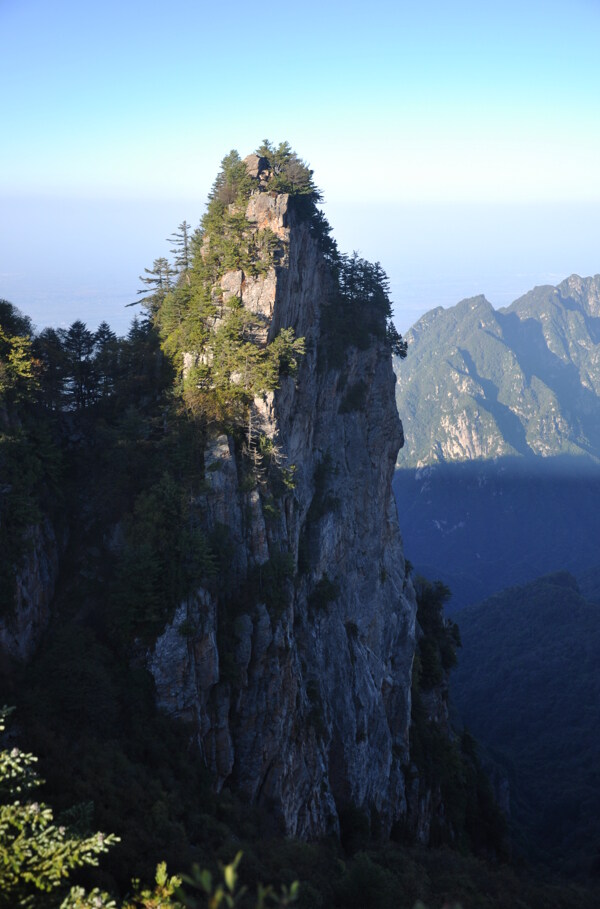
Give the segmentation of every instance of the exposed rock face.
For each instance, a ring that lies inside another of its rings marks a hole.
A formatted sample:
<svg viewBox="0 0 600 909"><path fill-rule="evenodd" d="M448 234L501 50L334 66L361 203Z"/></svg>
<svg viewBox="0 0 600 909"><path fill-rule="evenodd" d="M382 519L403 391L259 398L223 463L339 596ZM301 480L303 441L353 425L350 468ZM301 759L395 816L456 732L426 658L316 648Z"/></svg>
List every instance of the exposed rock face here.
<svg viewBox="0 0 600 909"><path fill-rule="evenodd" d="M31 657L49 620L51 603L58 575L59 559L59 549L54 531L50 522L46 520L30 528L27 541L28 547L16 578L16 593L14 607L9 615L0 617L0 650L14 658L23 661Z"/></svg>
<svg viewBox="0 0 600 909"><path fill-rule="evenodd" d="M397 404L404 419L408 442L398 461L401 467L417 467L435 463L516 456L587 455L600 462L600 275L583 279L574 274L556 287L544 286L535 288L505 309L495 310L483 296L466 299L446 311L439 307L423 316L407 334L410 353L405 365L398 364Z"/></svg>
<svg viewBox="0 0 600 909"><path fill-rule="evenodd" d="M267 159L256 154L252 154L247 156L244 160L249 175L254 178L260 178L268 168L268 163Z"/></svg>
<svg viewBox="0 0 600 909"><path fill-rule="evenodd" d="M230 786L269 811L282 830L293 836L315 837L338 828L338 808L345 802L379 814L383 833L407 811L402 767L408 756L411 673L415 644L415 600L407 578L391 482L402 432L394 401L394 377L387 345L382 338L363 350L347 348L344 369L330 368L322 356L321 318L331 285L329 268L307 223L297 220L290 197L262 191L250 197L246 215L257 228L269 227L283 243L282 255L265 276L247 277L240 271L223 276L221 288L264 317L269 341L288 326L307 341L297 377L282 377L278 390L255 403L254 419L274 444L284 467L294 467L294 484L272 501L261 486L249 490L241 480L240 463L232 440L222 436L212 442L206 454L206 491L196 504L208 530L226 530L231 554L229 569L232 587L242 588L249 574L259 581L233 611L203 590L181 606L148 658L162 709L195 722L199 747L219 786ZM262 577L278 569L279 602L260 595ZM366 390L359 407L342 406L345 390L360 386Z"/></svg>

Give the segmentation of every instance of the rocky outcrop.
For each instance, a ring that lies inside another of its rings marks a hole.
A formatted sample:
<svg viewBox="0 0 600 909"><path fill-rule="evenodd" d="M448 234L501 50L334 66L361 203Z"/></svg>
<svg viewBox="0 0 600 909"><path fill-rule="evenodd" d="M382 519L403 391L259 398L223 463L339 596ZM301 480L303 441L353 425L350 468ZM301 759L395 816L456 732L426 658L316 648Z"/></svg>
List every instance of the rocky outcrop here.
<svg viewBox="0 0 600 909"><path fill-rule="evenodd" d="M407 578L391 482L402 434L394 400L394 376L386 338L374 338L362 349L347 347L342 367L328 366L323 315L332 287L331 271L307 222L296 216L293 197L258 190L250 197L246 216L256 230L268 227L281 241L278 258L266 273L252 278L239 271L226 274L220 282L224 295L237 295L245 306L262 316L268 341L286 327L305 339L306 350L296 376L282 376L276 391L254 401L253 424L270 443L270 466L285 480L278 489L261 480L262 461L250 476L231 437L214 438L205 453L205 488L195 504L207 531L227 540L229 593L218 596L201 589L180 608L147 657L161 709L194 722L199 749L214 776L216 788L231 787L268 812L280 829L291 836L316 837L339 829L339 807L349 803L378 814L384 834L406 811L404 768L408 758L411 674L415 643L415 600Z"/></svg>
<svg viewBox="0 0 600 909"><path fill-rule="evenodd" d="M47 625L50 615L50 605L53 595L58 574L59 560L59 547L51 522L47 519L36 525L31 526L26 534L24 552L16 577L14 606L10 613L0 618L0 652L21 661L25 661L31 657Z"/></svg>
<svg viewBox="0 0 600 909"><path fill-rule="evenodd" d="M410 353L405 365L397 361L397 404L405 423L408 441L399 458L399 467L415 468L430 464L517 456L524 458L582 455L600 461L600 275L583 279L575 274L557 286L538 286L505 309L495 310L483 296L466 299L446 311L439 307L424 315L407 334Z"/></svg>

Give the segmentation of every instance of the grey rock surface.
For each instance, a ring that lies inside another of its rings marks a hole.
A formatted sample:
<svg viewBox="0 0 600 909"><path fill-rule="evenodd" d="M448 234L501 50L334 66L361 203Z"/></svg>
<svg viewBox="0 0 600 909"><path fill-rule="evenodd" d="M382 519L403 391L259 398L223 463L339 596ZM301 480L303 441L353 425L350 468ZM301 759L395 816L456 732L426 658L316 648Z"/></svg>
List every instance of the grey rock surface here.
<svg viewBox="0 0 600 909"><path fill-rule="evenodd" d="M310 838L339 830L338 809L348 803L379 814L384 834L407 811L403 767L408 761L411 674L415 643L415 596L405 566L391 483L402 431L394 400L394 377L387 343L376 339L364 350L348 348L344 369L324 368L320 360L321 314L331 287L330 270L307 224L296 219L292 200L285 194L261 192L251 195L246 215L257 230L268 226L280 239L284 253L265 275L249 279L239 271L222 277L221 288L264 316L269 341L289 326L307 345L296 377L283 377L276 392L253 402L260 429L273 443L283 466L294 469L294 484L272 502L259 484L248 492L233 441L223 435L210 443L205 458L205 488L196 505L207 530L225 531L231 544L230 583L246 593L234 614L204 590L182 605L147 657L161 709L194 722L199 748L214 777L217 790L226 784L269 812L275 824L288 835ZM258 593L249 599L245 581L284 561L294 567L281 579L282 605L276 608ZM366 386L365 401L357 411L340 409L344 388L360 382Z"/></svg>
<svg viewBox="0 0 600 909"><path fill-rule="evenodd" d="M574 274L557 286L538 286L504 309L495 310L483 296L469 298L446 310L439 307L425 314L406 334L410 352L405 363L396 362L398 380L396 400L404 421L408 441L398 460L400 467L417 468L436 463L515 457L587 456L600 463L600 275L583 279Z"/></svg>
<svg viewBox="0 0 600 909"><path fill-rule="evenodd" d="M17 572L14 607L9 614L0 617L0 650L20 661L26 661L32 656L48 623L50 616L50 606L58 576L59 562L59 545L53 528L49 520L45 519L38 524L30 527L27 536L27 548Z"/></svg>

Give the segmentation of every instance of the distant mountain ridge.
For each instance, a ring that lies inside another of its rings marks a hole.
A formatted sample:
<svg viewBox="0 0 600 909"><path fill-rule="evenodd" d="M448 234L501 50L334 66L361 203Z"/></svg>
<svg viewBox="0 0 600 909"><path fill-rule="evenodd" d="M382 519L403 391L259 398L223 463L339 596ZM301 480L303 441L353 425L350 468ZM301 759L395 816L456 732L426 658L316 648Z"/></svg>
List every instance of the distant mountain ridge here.
<svg viewBox="0 0 600 909"><path fill-rule="evenodd" d="M405 443L397 463L403 467L417 467L435 463L514 456L585 455L600 462L600 275L583 279L574 274L557 286L538 286L506 308L495 310L483 295L467 299L448 309L437 308L424 315L407 333L409 355L404 362L396 362L397 383L396 398L405 433Z"/></svg>

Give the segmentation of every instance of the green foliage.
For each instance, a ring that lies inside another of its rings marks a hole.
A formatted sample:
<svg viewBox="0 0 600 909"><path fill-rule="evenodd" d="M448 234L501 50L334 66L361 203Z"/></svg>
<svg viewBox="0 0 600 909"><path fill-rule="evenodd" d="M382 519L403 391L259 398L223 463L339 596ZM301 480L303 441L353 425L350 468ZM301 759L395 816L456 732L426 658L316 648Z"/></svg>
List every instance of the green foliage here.
<svg viewBox="0 0 600 909"><path fill-rule="evenodd" d="M460 646L460 637L458 627L452 620L444 618L443 608L451 595L449 588L440 581L430 582L419 576L414 583L417 596L417 620L423 633L418 644L419 668L418 684L422 690L428 691L439 685L445 680L450 669L456 665L456 648Z"/></svg>
<svg viewBox="0 0 600 909"><path fill-rule="evenodd" d="M32 348L31 339L26 336L8 336L0 325L0 399L9 397L13 400L18 400L29 397L38 386L37 365L32 356Z"/></svg>
<svg viewBox="0 0 600 909"><path fill-rule="evenodd" d="M204 534L195 524L193 515L181 485L175 482L171 474L165 473L157 483L137 497L132 514L125 526L125 546L120 556L114 593L114 619L127 639L134 631L151 637L161 630L179 602L203 579L208 580L216 571L214 557Z"/></svg>
<svg viewBox="0 0 600 909"><path fill-rule="evenodd" d="M406 358L408 351L408 344L407 340L403 338L397 330L390 316L387 322L386 329L386 337L391 350L392 355L402 359Z"/></svg>
<svg viewBox="0 0 600 909"><path fill-rule="evenodd" d="M242 858L241 850L231 863L221 867L222 882L215 882L210 871L194 866L191 874L183 877L185 883L206 895L207 901L203 899L201 905L210 909L217 909L222 906L226 909L232 909L239 905L249 905L244 899L248 890L247 886L238 887L238 868ZM264 886L258 883L256 899L253 903L254 909L266 909L270 907L277 909L285 909L297 901L300 887L298 881L294 881L290 886L281 885L279 893L271 886ZM187 894L184 898L185 906L191 909L200 909L200 903L192 896Z"/></svg>
<svg viewBox="0 0 600 909"><path fill-rule="evenodd" d="M65 385L63 391L66 409L80 411L91 404L96 394L96 378L94 374L94 358L95 340L94 335L81 320L76 320L62 336L63 351L65 356L67 369Z"/></svg>
<svg viewBox="0 0 600 909"><path fill-rule="evenodd" d="M154 260L152 269L144 268L145 276L140 276L140 281L146 286L137 291L138 295L144 295L144 306L152 313L156 312L158 308L173 285L174 272L168 260L164 256Z"/></svg>
<svg viewBox="0 0 600 909"><path fill-rule="evenodd" d="M61 456L53 438L53 428L47 414L40 408L40 390L41 364L34 354L30 322L6 301L0 301L0 604L0 613L8 613L14 605L16 572L20 569L46 511L54 512L60 502Z"/></svg>
<svg viewBox="0 0 600 909"><path fill-rule="evenodd" d="M41 783L34 770L37 757L13 747L0 751L0 906L29 908L46 907L50 909L118 909L117 901L105 891L97 887L88 892L81 886L69 886L69 879L77 869L98 865L98 857L119 841L119 837L97 833L85 836L55 821L52 809L43 803L22 800ZM212 873L195 865L190 876L168 876L165 861L158 864L153 888L149 889L134 880L132 896L118 904L124 909L214 909L221 906L231 909L240 904L247 891L246 887L238 888L238 867L243 855L240 851L232 863L222 866L223 883L213 883ZM297 900L300 884L295 880L289 887L282 884L279 893L271 886L258 886L254 909L285 909ZM181 889L182 880L194 890L204 894L200 901L192 894ZM4 732L8 708L0 709L0 734Z"/></svg>
<svg viewBox="0 0 600 909"><path fill-rule="evenodd" d="M33 355L31 338L32 332L31 322L6 300L0 300L0 404L5 400L9 402L31 399L39 386L39 365Z"/></svg>
<svg viewBox="0 0 600 909"><path fill-rule="evenodd" d="M185 220L179 224L177 230L170 236L169 241L173 243L175 247L170 250L174 256L174 267L178 275L186 278L191 266L192 228Z"/></svg>
<svg viewBox="0 0 600 909"><path fill-rule="evenodd" d="M60 501L59 484L61 472L61 457L43 420L36 422L26 420L19 426L0 433L0 473L3 482L0 488L0 612L9 612L14 604L14 583L16 572L22 565L23 559L33 544L33 534L43 518L43 506L54 493L57 497L54 506Z"/></svg>
<svg viewBox="0 0 600 909"><path fill-rule="evenodd" d="M32 754L22 752L15 747L0 753L0 905L25 907L58 906L58 900L52 895L61 889L74 870L86 866L97 866L99 855L107 851L108 847L119 840L116 836L99 833L84 837L72 834L67 828L56 824L52 809L43 803L23 800L31 790L40 783L33 770L36 759ZM4 732L7 712L5 707L0 713L0 733Z"/></svg>
<svg viewBox="0 0 600 909"><path fill-rule="evenodd" d="M280 193L288 193L294 196L306 197L313 204L322 201L322 194L313 181L313 171L297 155L286 141L282 142L276 147L268 140L264 140L256 153L267 160L269 170L268 189Z"/></svg>
<svg viewBox="0 0 600 909"><path fill-rule="evenodd" d="M336 896L336 906L342 906L346 909L394 909L397 905L397 884L393 874L388 870L382 867L366 853L358 853L355 858L347 873L338 886Z"/></svg>
<svg viewBox="0 0 600 909"><path fill-rule="evenodd" d="M322 334L320 354L321 369L326 365L333 368L344 369L347 348L356 347L360 350L365 350L373 343L373 339L380 339L386 342L392 352L405 356L407 346L392 323L392 306L389 295L389 279L379 263L371 263L361 258L355 252L350 256L338 256L334 264L333 273L335 281L334 290L322 311L321 320Z"/></svg>
<svg viewBox="0 0 600 909"><path fill-rule="evenodd" d="M429 716L431 699L442 701L446 699L449 672L456 663L456 648L461 645L457 625L443 616L443 608L450 595L449 589L439 581L433 583L419 577L414 580L418 606L417 619L422 633L419 639L413 669L410 751L411 759L418 772L420 791L431 790L439 799L442 810L434 812L430 836L431 844L437 847L449 841L462 848L506 858L508 854L506 839L506 823L493 797L490 785L479 760L473 740L464 734L459 743L449 729Z"/></svg>
<svg viewBox="0 0 600 909"><path fill-rule="evenodd" d="M46 328L32 340L32 349L39 378L39 393L37 397L48 410L75 413L80 423L86 412L107 415L146 396L163 390L170 377L167 365L158 358L159 351L157 339L149 322L135 319L127 337L118 339L105 321L101 323L96 332L91 332L82 321L77 320L67 329Z"/></svg>
<svg viewBox="0 0 600 909"><path fill-rule="evenodd" d="M245 309L241 296L231 295L225 300L219 280L228 272L242 272L245 277L265 274L281 255L281 243L270 229L258 229L247 220L245 212L247 200L255 185L238 153L233 151L223 161L213 188L201 228L187 245L185 264L180 266L178 279L163 292L153 293L148 304L154 322L160 334L163 348L176 368L179 378L179 388L188 411L204 425L252 435L250 412L252 401L278 387L280 375L293 375L304 350L304 340L297 339L289 326L266 344L268 325L263 317ZM179 245L186 246L187 233L180 225Z"/></svg>
<svg viewBox="0 0 600 909"><path fill-rule="evenodd" d="M232 150L229 154L224 157L221 163L221 169L215 180L209 196L210 203L216 203L224 208L231 204L245 201L252 191L253 183L245 165L236 150ZM216 204L212 211L218 211ZM208 226L210 222L205 221L204 225ZM209 214L211 209L209 204Z"/></svg>
<svg viewBox="0 0 600 909"><path fill-rule="evenodd" d="M349 856L369 847L371 840L371 826L368 813L351 802L347 802L337 806L340 826L340 840L345 851Z"/></svg>

